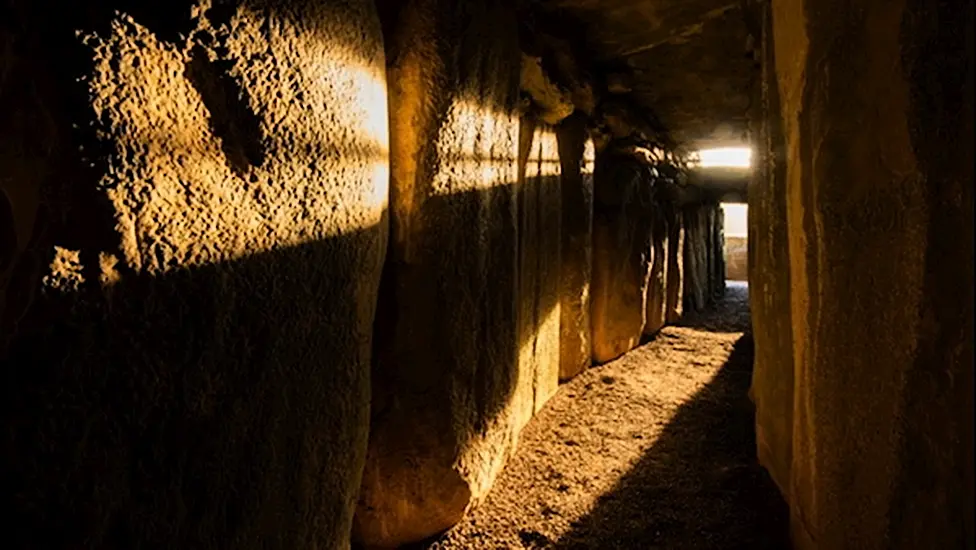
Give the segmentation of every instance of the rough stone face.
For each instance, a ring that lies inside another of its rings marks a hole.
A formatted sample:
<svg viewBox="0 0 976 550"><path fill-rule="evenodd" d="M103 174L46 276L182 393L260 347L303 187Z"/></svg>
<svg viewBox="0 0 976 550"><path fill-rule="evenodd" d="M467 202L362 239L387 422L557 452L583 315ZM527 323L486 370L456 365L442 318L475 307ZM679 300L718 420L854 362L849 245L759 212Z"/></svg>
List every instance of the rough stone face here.
<svg viewBox="0 0 976 550"><path fill-rule="evenodd" d="M666 312L666 323L670 324L678 321L683 313L684 293L684 254L685 230L682 216L680 210L672 204L666 210L666 217L668 224L668 249L667 254L668 260L666 278L667 291Z"/></svg>
<svg viewBox="0 0 976 550"><path fill-rule="evenodd" d="M377 324L372 419L369 448L354 529L355 537L368 545L391 547L425 538L455 524L470 503L485 493L514 445L516 420L530 395L519 395L520 382L533 373L519 373L518 292L519 245L516 177L520 121L515 112L519 87L520 60L515 7L506 2L418 0L383 4L391 110L391 243L384 276Z"/></svg>
<svg viewBox="0 0 976 550"><path fill-rule="evenodd" d="M556 126L561 170L562 206L562 225L560 321L560 380L567 380L580 373L590 365L592 359L590 313L590 300L592 253L593 187L594 150L592 140L588 139L585 117L577 113Z"/></svg>
<svg viewBox="0 0 976 550"><path fill-rule="evenodd" d="M561 88L550 79L544 72L541 58L526 55L522 53L521 60L520 89L530 96L536 108L536 116L542 121L548 124L555 124L573 113L575 109L571 92Z"/></svg>
<svg viewBox="0 0 976 550"><path fill-rule="evenodd" d="M748 281L748 274L747 239L743 237L724 236L724 243L725 275L726 279L737 281Z"/></svg>
<svg viewBox="0 0 976 550"><path fill-rule="evenodd" d="M566 12L587 23L586 36L590 55L611 71L604 86L611 91L621 88L613 74L616 68L626 69L633 90L626 94L640 111L654 113L657 125L662 126L680 143L719 141L745 141L751 75L749 69L752 63L746 21L741 9L746 0L540 0L540 4L554 12Z"/></svg>
<svg viewBox="0 0 976 550"><path fill-rule="evenodd" d="M666 324L667 312L667 290L666 283L668 259L667 253L669 249L668 241L669 231L664 206L656 201L649 213L649 250L651 262L644 294L644 321L643 334L649 336L656 334Z"/></svg>
<svg viewBox="0 0 976 550"><path fill-rule="evenodd" d="M794 371L791 313L790 247L787 220L786 146L780 109L779 88L775 78L775 53L773 44L771 11L767 3L762 14L762 73L755 112L758 141L754 166L755 174L749 189L749 266L750 307L755 345L754 372L750 391L756 410L756 428L757 452L760 463L766 468L784 496L789 495L792 454Z"/></svg>
<svg viewBox="0 0 976 550"><path fill-rule="evenodd" d="M555 392L558 386L560 366L560 309L561 189L559 151L556 134L551 127L535 122L531 117L523 117L520 124L518 214L519 218L518 313L519 348L518 385L512 403L515 408L514 429L516 434Z"/></svg>
<svg viewBox="0 0 976 550"><path fill-rule="evenodd" d="M721 208L716 203L700 203L683 207L683 223L685 228L683 277L684 307L697 311L701 311L725 292L725 279L723 255L723 220Z"/></svg>
<svg viewBox="0 0 976 550"><path fill-rule="evenodd" d="M709 278L710 300L714 301L721 298L726 290L725 281L724 228L724 210L716 204L709 212L709 250L710 264Z"/></svg>
<svg viewBox="0 0 976 550"><path fill-rule="evenodd" d="M703 310L707 302L708 271L707 266L707 212L700 204L683 209L683 224L685 228L683 285L684 295L683 299L685 308L695 311Z"/></svg>
<svg viewBox="0 0 976 550"><path fill-rule="evenodd" d="M0 465L4 478L8 548L346 548L367 444L371 331L386 237L387 157L386 89L380 24L371 2L291 2L168 3L165 9L103 1L73 5L14 2L0 34L0 187L14 224L2 217L2 278L4 445Z"/></svg>
<svg viewBox="0 0 976 550"><path fill-rule="evenodd" d="M594 180L593 261L591 307L593 362L602 363L618 357L638 344L642 334L644 319L644 295L650 258L646 247L649 228L646 224L650 186L646 167L630 156L609 150L597 156Z"/></svg>
<svg viewBox="0 0 976 550"><path fill-rule="evenodd" d="M772 100L766 103L771 128L782 120L787 163L782 173L789 246L778 245L776 254L789 254L790 316L759 319L766 333L792 327L793 395L792 450L788 472L779 466L777 476L787 475L796 548L964 548L973 546L973 149L972 4L911 1L842 3L818 0L772 1L772 43L776 62L765 83L779 90L779 111ZM756 401L770 398L759 382L781 370L757 370ZM766 390L782 388L782 382L765 383ZM786 354L774 358L782 363L791 360Z"/></svg>

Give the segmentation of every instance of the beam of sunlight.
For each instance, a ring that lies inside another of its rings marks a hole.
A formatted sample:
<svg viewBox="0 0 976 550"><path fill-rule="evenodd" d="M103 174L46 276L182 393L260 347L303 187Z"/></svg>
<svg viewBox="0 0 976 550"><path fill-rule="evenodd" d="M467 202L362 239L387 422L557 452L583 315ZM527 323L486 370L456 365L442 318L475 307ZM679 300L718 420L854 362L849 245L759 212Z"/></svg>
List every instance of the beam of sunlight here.
<svg viewBox="0 0 976 550"><path fill-rule="evenodd" d="M583 161L581 167L581 173L584 175L592 175L594 170L596 149L594 141L592 138L588 137L585 142L583 157Z"/></svg>
<svg viewBox="0 0 976 550"><path fill-rule="evenodd" d="M514 113L503 112L470 100L460 100L453 104L440 128L434 148L441 164L440 169L435 171L431 183L431 192L435 195L447 195L515 183L518 154L518 116Z"/></svg>
<svg viewBox="0 0 976 550"><path fill-rule="evenodd" d="M741 168L749 168L751 164L752 150L747 147L728 147L726 148L707 149L698 151L698 165L703 168L718 167Z"/></svg>
<svg viewBox="0 0 976 550"><path fill-rule="evenodd" d="M533 137L532 149L528 161L526 169L526 178L550 177L559 175L561 167L558 155L558 144L555 132L543 130L544 131L536 131Z"/></svg>
<svg viewBox="0 0 976 550"><path fill-rule="evenodd" d="M748 238L748 204L734 204L728 203L720 205L724 212L724 233L726 237Z"/></svg>
<svg viewBox="0 0 976 550"><path fill-rule="evenodd" d="M96 38L96 48L125 52L138 62L117 65L112 56L96 56L98 64L89 82L96 118L108 122L101 130L114 149L101 183L113 205L122 245L121 263L137 271L160 273L181 267L217 263L369 228L380 222L387 205L389 185L387 91L382 49L373 56L333 44L323 48L324 37L309 33L292 37L307 44L266 59L263 55L236 61L250 64L248 70L230 71L245 95L243 108L255 115L258 135L217 135L204 92L186 68L195 62L207 62L157 39L151 31L123 13L114 22L110 33ZM259 40L248 42L250 35L261 36L262 14L241 12L239 33L244 54L263 43ZM242 148L241 140L253 140L267 158L238 160L227 152ZM293 86L268 84L268 77L287 65ZM205 78L229 78L224 73L216 73Z"/></svg>

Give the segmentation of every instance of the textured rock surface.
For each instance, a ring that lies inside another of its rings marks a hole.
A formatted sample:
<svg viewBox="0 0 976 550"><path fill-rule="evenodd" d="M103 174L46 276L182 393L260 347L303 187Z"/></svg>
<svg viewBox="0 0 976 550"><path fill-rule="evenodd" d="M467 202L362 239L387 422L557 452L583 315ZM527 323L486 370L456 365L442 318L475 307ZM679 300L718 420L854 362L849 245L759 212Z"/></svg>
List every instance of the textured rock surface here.
<svg viewBox="0 0 976 550"><path fill-rule="evenodd" d="M0 184L14 219L13 239L3 230L4 427L2 464L8 548L346 548L367 443L371 328L385 240L387 118L381 29L370 1L335 4L295 0L194 6L179 1L158 9L105 1L55 9L48 3L8 3L0 43L15 46L0 57Z"/></svg>
<svg viewBox="0 0 976 550"><path fill-rule="evenodd" d="M654 114L652 125L667 129L677 142L707 144L712 141L743 142L748 128L747 112L750 102L751 63L749 33L741 7L746 2L738 0L542 0L543 7L567 11L585 24L587 53L607 69L616 68L628 75L631 91L624 96L640 110ZM614 78L609 78L608 86L615 86Z"/></svg>
<svg viewBox="0 0 976 550"><path fill-rule="evenodd" d="M519 257L516 206L519 121L515 111L519 85L520 60L514 7L506 2L495 3L421 0L383 4L391 111L391 241L378 316L373 412L368 456L353 534L364 543L390 547L429 536L456 523L471 501L483 495L514 445L517 413L533 395L517 395L520 386L517 302Z"/></svg>
<svg viewBox="0 0 976 550"><path fill-rule="evenodd" d="M667 289L668 241L669 231L664 205L655 200L648 215L650 228L648 246L651 262L644 294L644 319L643 334L648 336L655 335L665 324L667 316Z"/></svg>
<svg viewBox="0 0 976 550"><path fill-rule="evenodd" d="M724 263L722 259L723 254L722 215L719 206L713 203L705 203L685 207L683 213L683 223L685 228L683 277L684 307L700 312L715 299L724 293L725 285Z"/></svg>
<svg viewBox="0 0 976 550"><path fill-rule="evenodd" d="M747 238L743 237L724 236L725 279L739 281L748 281L748 258L747 249L748 247Z"/></svg>
<svg viewBox="0 0 976 550"><path fill-rule="evenodd" d="M708 252L710 259L709 283L710 297L713 301L725 294L725 286L724 233L724 210L717 205L709 210L709 231Z"/></svg>
<svg viewBox="0 0 976 550"><path fill-rule="evenodd" d="M667 291L666 312L666 322L670 324L678 321L683 313L684 295L684 253L685 231L683 218L680 209L670 204L666 211L669 232L668 239L668 260L666 278Z"/></svg>
<svg viewBox="0 0 976 550"><path fill-rule="evenodd" d="M518 383L512 402L515 412L513 431L519 431L555 392L558 385L560 365L560 299L561 199L559 150L556 134L551 127L534 122L531 117L523 117L520 123L518 214L519 218L518 313L519 348Z"/></svg>
<svg viewBox="0 0 976 550"><path fill-rule="evenodd" d="M647 246L649 229L646 221L649 202L650 184L646 167L628 155L608 151L597 156L594 179L593 261L591 304L592 345L594 362L602 363L618 357L636 346L642 336L644 313L644 295L649 266Z"/></svg>
<svg viewBox="0 0 976 550"><path fill-rule="evenodd" d="M756 433L758 458L786 497L789 493L789 481L792 452L794 372L791 314L790 246L787 221L786 145L780 108L779 88L775 78L775 54L773 43L771 10L768 4L762 13L762 73L753 114L759 142L756 148L755 176L750 184L748 217L749 231L749 268L750 302L755 343L754 376L750 392L756 407Z"/></svg>
<svg viewBox="0 0 976 550"><path fill-rule="evenodd" d="M707 215L703 208L695 206L683 209L683 224L685 228L683 286L684 295L683 300L684 306L687 310L700 311L705 308L707 297L707 278L706 221Z"/></svg>
<svg viewBox="0 0 976 550"><path fill-rule="evenodd" d="M592 262L593 184L594 151L593 142L588 138L585 117L578 114L565 119L556 129L561 170L562 206L562 222L560 322L560 380L567 380L578 374L590 365L592 359L590 313L591 268Z"/></svg>
<svg viewBox="0 0 976 550"><path fill-rule="evenodd" d="M973 546L973 248L972 3L781 1L771 3L775 71L766 71L767 85L778 88L780 102L766 101L772 131L781 118L787 152L785 172L773 165L772 201L783 200L777 175L783 174L789 247L778 245L776 254L789 254L791 296L790 318L766 309L764 333L792 326L793 396L792 447L789 468L773 463L777 476L787 476L796 548L964 548ZM759 382L782 371L767 364L753 389L759 403L770 396ZM780 389L783 382L769 383L764 388ZM785 458L775 451L766 460ZM785 364L790 356L774 357Z"/></svg>

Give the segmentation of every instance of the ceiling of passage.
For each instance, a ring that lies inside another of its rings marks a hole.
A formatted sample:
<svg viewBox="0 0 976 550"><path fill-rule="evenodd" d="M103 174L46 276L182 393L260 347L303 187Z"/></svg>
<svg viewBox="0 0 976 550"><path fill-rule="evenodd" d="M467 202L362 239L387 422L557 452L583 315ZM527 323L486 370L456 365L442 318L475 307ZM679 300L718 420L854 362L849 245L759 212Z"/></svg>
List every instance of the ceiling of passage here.
<svg viewBox="0 0 976 550"><path fill-rule="evenodd" d="M748 116L754 79L759 76L751 52L752 44L743 7L750 0L538 0L542 10L568 15L582 24L587 53L597 68L611 73L619 69L630 75L630 91L624 93L632 103L651 112L675 141L691 148L703 148L743 143L748 140Z"/></svg>

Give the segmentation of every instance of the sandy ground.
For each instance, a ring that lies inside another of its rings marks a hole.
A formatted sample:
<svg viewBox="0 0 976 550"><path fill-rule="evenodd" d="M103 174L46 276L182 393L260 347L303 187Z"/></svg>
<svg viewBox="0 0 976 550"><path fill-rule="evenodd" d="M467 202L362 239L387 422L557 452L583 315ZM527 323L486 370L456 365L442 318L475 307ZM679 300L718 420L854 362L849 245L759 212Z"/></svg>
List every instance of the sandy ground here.
<svg viewBox="0 0 976 550"><path fill-rule="evenodd" d="M651 341L613 362L589 370L562 387L523 432L520 445L486 500L449 533L415 548L436 549L614 549L787 549L787 510L767 475L756 463L752 408L748 398L753 350L749 329L747 289L742 283L730 285L726 298L713 310L697 316L687 316L681 326L667 327Z"/></svg>

